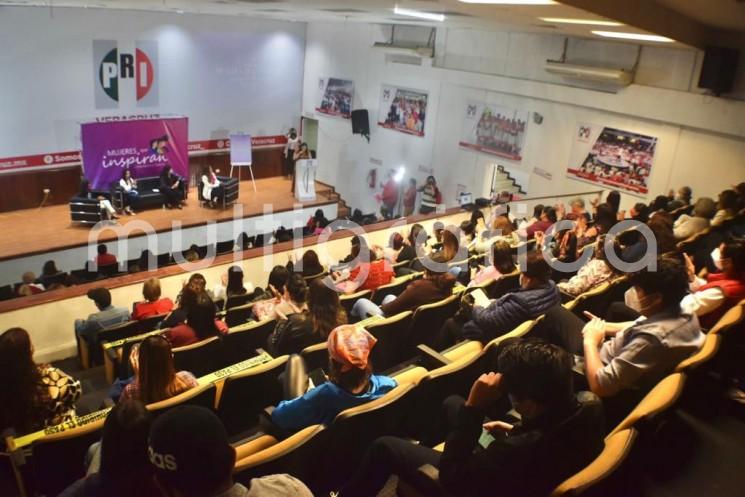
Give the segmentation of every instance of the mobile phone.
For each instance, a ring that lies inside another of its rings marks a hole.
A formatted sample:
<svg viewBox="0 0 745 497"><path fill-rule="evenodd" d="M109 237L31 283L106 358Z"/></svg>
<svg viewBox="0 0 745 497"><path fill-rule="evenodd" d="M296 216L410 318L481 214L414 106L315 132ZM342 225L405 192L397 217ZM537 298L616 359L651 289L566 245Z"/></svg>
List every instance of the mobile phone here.
<svg viewBox="0 0 745 497"><path fill-rule="evenodd" d="M312 370L308 375L314 386L318 386L326 382L327 380L326 374L322 368L317 368Z"/></svg>

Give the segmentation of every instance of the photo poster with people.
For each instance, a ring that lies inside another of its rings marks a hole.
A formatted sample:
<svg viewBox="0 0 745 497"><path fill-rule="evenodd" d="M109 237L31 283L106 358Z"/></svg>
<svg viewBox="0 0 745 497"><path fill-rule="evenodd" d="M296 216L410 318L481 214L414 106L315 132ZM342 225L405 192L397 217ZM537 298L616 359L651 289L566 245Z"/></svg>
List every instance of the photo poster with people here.
<svg viewBox="0 0 745 497"><path fill-rule="evenodd" d="M617 189L634 195L645 196L648 192L648 184L657 144L659 138L610 127L603 127L590 124L578 124L567 173L570 178Z"/></svg>
<svg viewBox="0 0 745 497"><path fill-rule="evenodd" d="M354 90L354 82L351 80L347 80L336 78L321 78L319 81L319 94L318 105L315 110L326 115L350 119L352 110Z"/></svg>
<svg viewBox="0 0 745 497"><path fill-rule="evenodd" d="M525 111L520 111L501 105L477 101L468 101L465 108L461 139L459 143L461 147L519 162L522 161L522 157L529 112Z"/></svg>
<svg viewBox="0 0 745 497"><path fill-rule="evenodd" d="M424 137L425 127L428 99L428 92L388 85L383 85L381 89L381 95L379 108L378 125L382 127L417 136Z"/></svg>

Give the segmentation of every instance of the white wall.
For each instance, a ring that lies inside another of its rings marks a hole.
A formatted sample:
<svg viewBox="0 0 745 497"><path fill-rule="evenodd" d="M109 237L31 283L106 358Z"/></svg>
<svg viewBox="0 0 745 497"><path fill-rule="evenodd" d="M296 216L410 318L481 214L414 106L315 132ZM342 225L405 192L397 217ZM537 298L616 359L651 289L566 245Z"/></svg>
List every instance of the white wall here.
<svg viewBox="0 0 745 497"><path fill-rule="evenodd" d="M190 119L190 141L223 138L231 131L241 130L256 136L282 134L289 126L298 126L303 74L305 24L246 18L97 9L0 7L0 68L0 157L74 150L79 150L79 122L103 116L141 114L168 114L187 115ZM93 40L116 40L121 50L131 51L138 40L158 41L159 66L156 70L160 89L158 107L137 108L132 95L122 95L119 109L97 110L94 104L94 81Z"/></svg>
<svg viewBox="0 0 745 497"><path fill-rule="evenodd" d="M488 194L490 165L498 163L528 179L528 196L551 195L592 190L598 187L566 178L566 170L578 122L617 127L658 137L659 143L650 180L650 197L687 183L694 188L694 196L712 195L745 177L745 102L705 96L690 90L690 65L695 64L696 52L679 49L643 48L637 80L644 81L613 94L568 86L548 76L541 67L545 59L561 55L563 38L524 34L476 33L467 38L439 31L437 46L441 53L433 62L467 70L433 67L427 61L421 66L387 62L385 54L370 48L375 41L385 41L388 31L376 25L309 23L307 33L303 115L314 115L319 77L335 76L355 80L354 108L368 108L371 122L371 143L351 134L350 122L319 115L319 176L337 187L349 204L369 212L379 209L374 196L381 188L370 189L366 184L369 170L378 167L378 183L387 169L403 165L421 183L432 169L449 205L454 205L457 184L465 184L475 196ZM469 99L485 100L540 114L545 118L540 126L529 122L522 163L516 163L458 148L464 106ZM428 91L430 97L423 139L380 128L376 125L380 84L394 84ZM637 46L577 41L570 43L570 52L585 62L619 61L630 66L636 60ZM553 174L551 181L532 173L536 166ZM640 198L623 194L622 207L627 208Z"/></svg>

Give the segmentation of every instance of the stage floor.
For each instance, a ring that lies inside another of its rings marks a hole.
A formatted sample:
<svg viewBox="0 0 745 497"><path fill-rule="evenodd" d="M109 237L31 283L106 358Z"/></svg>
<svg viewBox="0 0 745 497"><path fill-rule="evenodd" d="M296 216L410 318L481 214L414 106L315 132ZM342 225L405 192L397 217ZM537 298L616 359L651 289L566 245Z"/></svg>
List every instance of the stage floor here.
<svg viewBox="0 0 745 497"><path fill-rule="evenodd" d="M72 224L68 204L63 204L34 209L19 210L0 214L0 260L4 260L83 245L87 244L92 227L85 225ZM200 206L196 189L191 187L187 203L182 210L151 209L137 212L135 216L120 216L119 224L124 225L131 220L146 221L152 225L156 232L171 230L172 220L181 220L183 229L213 221L226 221L233 218L233 208L221 209L212 209ZM256 180L257 192L254 192L251 181L242 181L240 185L240 195L237 204L243 204L243 218L263 214L265 204L272 204L274 213L290 210L299 203L290 193L291 181L281 176ZM334 203L338 200L330 198L328 187L316 183L317 197L315 201L299 202L304 207ZM101 237L100 241L115 240L117 235L110 231Z"/></svg>

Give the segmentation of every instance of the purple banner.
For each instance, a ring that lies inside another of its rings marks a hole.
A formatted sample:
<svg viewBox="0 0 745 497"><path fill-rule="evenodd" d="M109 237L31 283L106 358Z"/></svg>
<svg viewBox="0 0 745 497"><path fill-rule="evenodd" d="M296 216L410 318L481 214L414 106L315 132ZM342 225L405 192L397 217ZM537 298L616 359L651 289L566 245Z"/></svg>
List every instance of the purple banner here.
<svg viewBox="0 0 745 497"><path fill-rule="evenodd" d="M145 177L158 176L165 165L170 165L176 175L185 178L189 177L188 154L188 117L108 122L94 122L81 124L82 158L85 177L89 180L91 189L108 190L111 184L121 179L123 170L129 169L135 179Z"/></svg>

